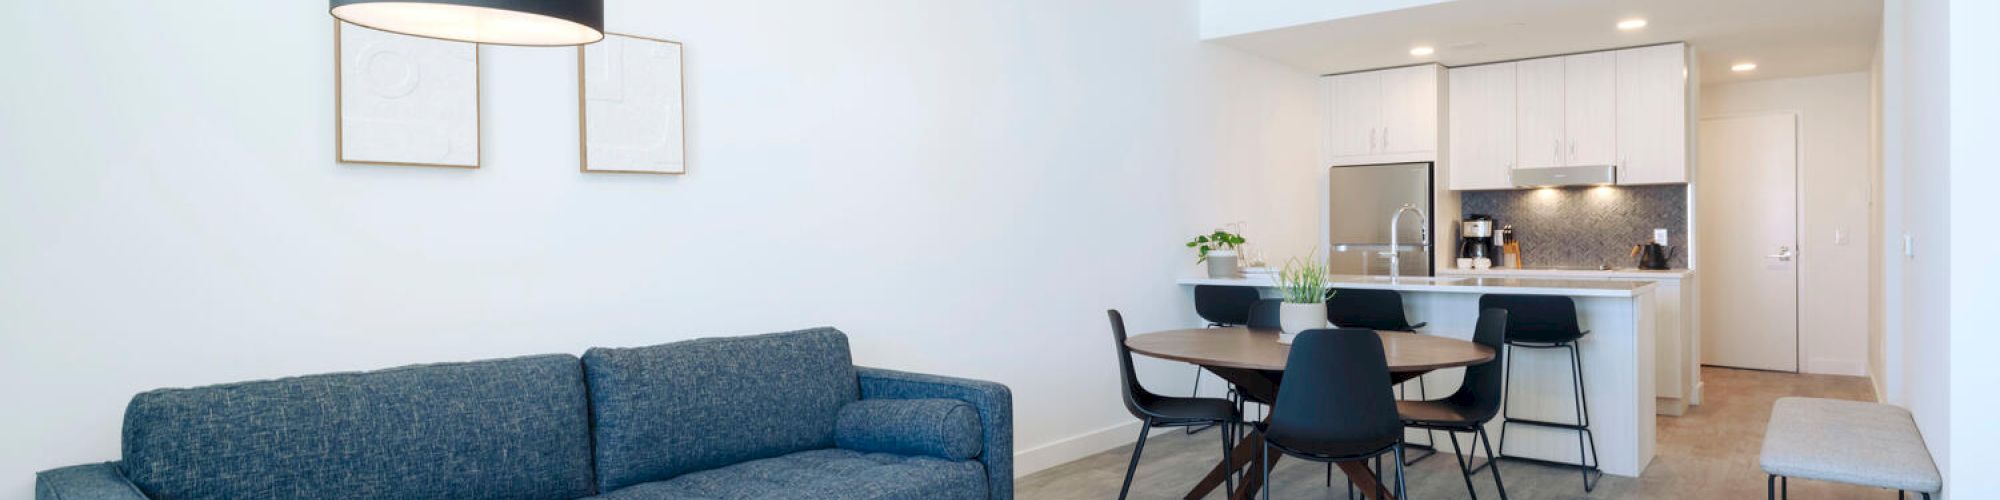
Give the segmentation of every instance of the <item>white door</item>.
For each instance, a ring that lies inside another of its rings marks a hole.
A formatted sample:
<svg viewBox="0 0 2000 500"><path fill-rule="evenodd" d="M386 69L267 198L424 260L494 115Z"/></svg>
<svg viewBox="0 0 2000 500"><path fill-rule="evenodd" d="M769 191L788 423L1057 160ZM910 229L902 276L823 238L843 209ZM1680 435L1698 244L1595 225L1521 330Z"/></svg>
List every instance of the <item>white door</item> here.
<svg viewBox="0 0 2000 500"><path fill-rule="evenodd" d="M1611 51L1564 56L1564 109L1566 140L1562 154L1567 165L1608 165L1616 162L1617 114L1618 116L1616 54Z"/></svg>
<svg viewBox="0 0 2000 500"><path fill-rule="evenodd" d="M1564 60L1560 57L1521 61L1516 63L1517 81L1517 168L1551 167L1564 165L1562 154L1565 148L1566 136L1564 128Z"/></svg>
<svg viewBox="0 0 2000 500"><path fill-rule="evenodd" d="M1329 154L1334 157L1363 156L1376 153L1379 149L1380 140L1381 92L1379 75L1371 72L1332 76L1326 78L1329 104Z"/></svg>
<svg viewBox="0 0 2000 500"><path fill-rule="evenodd" d="M1686 158L1687 122L1687 81L1685 45L1671 44L1617 51L1617 112L1618 184L1649 184L1684 183L1688 181Z"/></svg>
<svg viewBox="0 0 2000 500"><path fill-rule="evenodd" d="M1703 364L1793 372L1798 370L1798 341L1797 264L1800 257L1797 246L1797 130L1795 114L1784 113L1705 119L1700 123L1698 206L1703 207L1697 236L1703 284L1700 296Z"/></svg>
<svg viewBox="0 0 2000 500"><path fill-rule="evenodd" d="M1437 92L1437 66L1423 65L1379 71L1382 107L1380 153L1404 153L1436 151Z"/></svg>
<svg viewBox="0 0 2000 500"><path fill-rule="evenodd" d="M1447 164L1450 189L1455 190L1484 190L1512 188L1511 171L1515 162L1516 136L1516 76L1514 62L1451 69L1449 81L1449 140L1450 153Z"/></svg>

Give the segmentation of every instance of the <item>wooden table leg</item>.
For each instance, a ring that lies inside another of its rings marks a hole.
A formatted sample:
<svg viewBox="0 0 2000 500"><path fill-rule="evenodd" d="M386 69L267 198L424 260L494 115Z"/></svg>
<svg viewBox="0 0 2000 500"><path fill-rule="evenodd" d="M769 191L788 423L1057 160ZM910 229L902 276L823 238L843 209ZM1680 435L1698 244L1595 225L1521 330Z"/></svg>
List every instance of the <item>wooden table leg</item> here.
<svg viewBox="0 0 2000 500"><path fill-rule="evenodd" d="M1368 466L1366 461L1349 461L1336 463L1339 467L1348 477L1350 481L1356 485L1356 489L1362 491L1364 498L1377 498L1381 500L1396 500L1392 489L1384 487L1380 480ZM1394 461L1393 455L1387 458ZM1379 490L1380 496L1376 495Z"/></svg>

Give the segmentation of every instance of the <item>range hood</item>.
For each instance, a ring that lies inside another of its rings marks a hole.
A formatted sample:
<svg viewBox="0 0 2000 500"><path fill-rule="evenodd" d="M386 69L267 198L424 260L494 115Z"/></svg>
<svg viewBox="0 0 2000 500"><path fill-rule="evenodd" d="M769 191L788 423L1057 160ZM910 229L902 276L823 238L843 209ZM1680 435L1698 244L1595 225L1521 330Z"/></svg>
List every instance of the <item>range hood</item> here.
<svg viewBox="0 0 2000 500"><path fill-rule="evenodd" d="M1612 165L1525 168L1511 170L1511 183L1517 187L1529 188L1571 186L1592 186L1613 185L1616 181L1616 167Z"/></svg>

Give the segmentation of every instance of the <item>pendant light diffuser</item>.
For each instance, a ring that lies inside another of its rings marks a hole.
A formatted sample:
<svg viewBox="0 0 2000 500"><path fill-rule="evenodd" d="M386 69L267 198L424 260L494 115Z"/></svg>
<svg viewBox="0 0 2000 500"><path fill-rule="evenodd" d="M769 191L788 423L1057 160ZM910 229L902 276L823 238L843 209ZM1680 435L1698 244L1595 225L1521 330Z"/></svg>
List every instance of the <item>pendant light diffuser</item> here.
<svg viewBox="0 0 2000 500"><path fill-rule="evenodd" d="M487 44L536 46L569 46L593 43L603 38L603 1L598 0L330 0L330 11L333 16L347 22L379 30L423 37Z"/></svg>

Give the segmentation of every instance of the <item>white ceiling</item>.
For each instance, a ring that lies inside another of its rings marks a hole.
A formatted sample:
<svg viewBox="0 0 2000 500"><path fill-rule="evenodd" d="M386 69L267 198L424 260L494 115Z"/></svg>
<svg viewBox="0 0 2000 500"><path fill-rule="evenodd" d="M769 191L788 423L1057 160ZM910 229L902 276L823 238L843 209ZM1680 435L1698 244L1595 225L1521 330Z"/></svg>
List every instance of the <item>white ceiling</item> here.
<svg viewBox="0 0 2000 500"><path fill-rule="evenodd" d="M1459 0L1219 38L1213 40L1317 73L1334 73L1434 61L1453 66L1686 40L1697 49L1700 79L1706 84L1867 70L1872 62L1880 28L1881 0ZM1647 28L1628 32L1615 29L1616 21L1635 17L1649 20ZM1411 56L1408 50L1419 45L1435 47L1437 53L1426 57ZM1728 67L1745 61L1758 64L1756 71L1735 74Z"/></svg>

